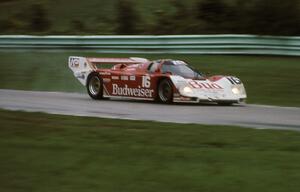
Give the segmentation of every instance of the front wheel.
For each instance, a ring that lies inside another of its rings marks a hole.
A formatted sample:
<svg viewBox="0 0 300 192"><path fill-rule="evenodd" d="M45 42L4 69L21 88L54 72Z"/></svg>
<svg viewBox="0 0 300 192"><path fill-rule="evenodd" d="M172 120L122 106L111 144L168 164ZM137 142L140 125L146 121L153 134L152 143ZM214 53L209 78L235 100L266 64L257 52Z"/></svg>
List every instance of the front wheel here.
<svg viewBox="0 0 300 192"><path fill-rule="evenodd" d="M173 89L172 82L168 79L164 79L161 81L160 82L158 86L158 98L160 102L167 103L172 103L173 99Z"/></svg>
<svg viewBox="0 0 300 192"><path fill-rule="evenodd" d="M90 97L94 99L102 99L103 95L103 82L101 77L96 73L91 73L93 74L90 74L87 80L87 91Z"/></svg>

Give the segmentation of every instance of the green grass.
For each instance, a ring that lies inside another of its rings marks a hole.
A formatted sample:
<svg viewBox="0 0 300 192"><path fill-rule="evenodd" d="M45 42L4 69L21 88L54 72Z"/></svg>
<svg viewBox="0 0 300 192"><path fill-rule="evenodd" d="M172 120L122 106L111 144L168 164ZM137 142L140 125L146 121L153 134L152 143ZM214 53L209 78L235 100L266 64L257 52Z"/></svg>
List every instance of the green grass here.
<svg viewBox="0 0 300 192"><path fill-rule="evenodd" d="M194 66L205 73L212 75L216 74L233 75L237 76L244 82L248 96L247 103L267 104L289 106L300 106L300 64L300 57L282 57L260 56L246 56L194 55L147 55L105 54L70 52L53 53L37 52L18 53L2 52L0 55L1 61L0 65L1 69L0 74L0 88L32 90L57 91L85 92L85 88L75 79L67 66L67 60L68 56L73 55L106 57L123 57L136 56L145 57L151 59L165 58L182 59Z"/></svg>
<svg viewBox="0 0 300 192"><path fill-rule="evenodd" d="M299 191L300 165L300 133L291 131L259 130L226 126L209 126L189 124L177 124L78 117L51 115L37 113L15 112L0 110L0 191L41 191L45 192L60 191L140 191L189 191L232 192L236 191L251 192L255 191L260 192Z"/></svg>

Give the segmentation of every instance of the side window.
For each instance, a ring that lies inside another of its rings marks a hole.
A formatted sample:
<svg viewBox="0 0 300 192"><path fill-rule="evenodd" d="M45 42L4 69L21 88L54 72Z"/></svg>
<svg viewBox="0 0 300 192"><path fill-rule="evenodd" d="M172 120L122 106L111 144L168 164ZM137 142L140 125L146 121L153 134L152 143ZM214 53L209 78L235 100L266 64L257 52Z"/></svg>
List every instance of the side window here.
<svg viewBox="0 0 300 192"><path fill-rule="evenodd" d="M158 67L159 67L159 63L155 62L154 62L150 64L148 68L148 71L152 73L155 73L153 72L157 71Z"/></svg>

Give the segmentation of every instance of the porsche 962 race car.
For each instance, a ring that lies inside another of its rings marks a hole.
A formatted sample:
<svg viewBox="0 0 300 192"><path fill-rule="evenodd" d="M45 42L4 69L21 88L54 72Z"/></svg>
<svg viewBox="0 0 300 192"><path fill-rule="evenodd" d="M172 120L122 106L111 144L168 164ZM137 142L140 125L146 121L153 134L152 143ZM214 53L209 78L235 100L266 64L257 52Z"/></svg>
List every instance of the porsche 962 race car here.
<svg viewBox="0 0 300 192"><path fill-rule="evenodd" d="M191 67L187 65L184 61L165 59L150 61L146 59L133 57L129 58L88 58L84 57L70 56L68 65L82 85L86 86L88 93L92 99L112 98L116 97L121 98L128 98L144 100L152 100L165 103L180 102L188 102L192 103L207 102L214 102L220 104L230 104L244 102L246 98L246 94L243 83L237 77L231 76L215 76L207 77Z"/></svg>

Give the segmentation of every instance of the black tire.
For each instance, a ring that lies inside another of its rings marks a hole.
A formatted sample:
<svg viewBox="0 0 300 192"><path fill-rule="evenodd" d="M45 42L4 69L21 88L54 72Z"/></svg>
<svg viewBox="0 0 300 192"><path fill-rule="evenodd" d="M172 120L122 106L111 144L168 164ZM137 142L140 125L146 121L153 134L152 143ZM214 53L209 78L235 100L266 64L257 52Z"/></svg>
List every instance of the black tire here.
<svg viewBox="0 0 300 192"><path fill-rule="evenodd" d="M87 86L87 91L90 97L96 100L102 99L103 97L103 81L101 77L96 73L91 73L88 78L86 88Z"/></svg>
<svg viewBox="0 0 300 192"><path fill-rule="evenodd" d="M173 85L171 81L169 80L171 79L164 79L160 81L158 85L158 90L157 95L158 99L157 100L163 103L172 103L173 101Z"/></svg>

